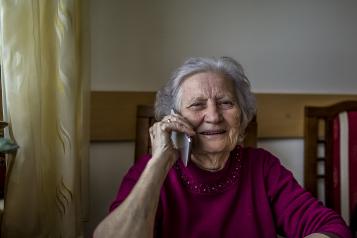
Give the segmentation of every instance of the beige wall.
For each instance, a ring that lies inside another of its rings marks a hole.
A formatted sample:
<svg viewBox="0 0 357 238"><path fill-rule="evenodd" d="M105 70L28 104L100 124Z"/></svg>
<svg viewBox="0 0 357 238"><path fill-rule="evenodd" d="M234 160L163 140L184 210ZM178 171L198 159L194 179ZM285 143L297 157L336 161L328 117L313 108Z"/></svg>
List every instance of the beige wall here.
<svg viewBox="0 0 357 238"><path fill-rule="evenodd" d="M228 0L224 1L202 0L179 0L144 1L102 0L100 1L91 1L92 49L92 88L96 90L125 90L134 91L138 90L151 91L156 90L167 78L170 72L186 58L192 56L214 56L227 55L235 57L245 66L255 92L318 92L355 93L357 86L357 80L355 80L357 60L357 28L355 24L357 20L357 1L314 0L291 1L273 0L268 1L246 0Z"/></svg>
<svg viewBox="0 0 357 238"><path fill-rule="evenodd" d="M186 58L192 56L214 56L227 55L235 57L243 64L252 83L253 91L258 92L344 93L357 94L357 49L356 45L357 39L357 1L315 0L289 1L275 0L267 1L245 0L210 1L206 0L166 0L156 1L92 0L90 12L91 74L93 90L152 91L157 90L168 77L170 72ZM97 223L105 216L110 201L115 195L120 180L133 160L133 142L109 144L92 144L90 162L90 220L86 228L88 238ZM285 165L294 172L299 182L302 182L302 171L303 147L301 138L287 140L261 140L258 145L271 151L279 157Z"/></svg>

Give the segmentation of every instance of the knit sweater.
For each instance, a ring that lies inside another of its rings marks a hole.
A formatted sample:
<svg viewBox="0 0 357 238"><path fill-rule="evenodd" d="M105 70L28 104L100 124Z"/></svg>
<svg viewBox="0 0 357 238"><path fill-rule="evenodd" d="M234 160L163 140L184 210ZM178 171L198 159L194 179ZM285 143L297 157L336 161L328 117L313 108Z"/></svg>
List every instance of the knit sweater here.
<svg viewBox="0 0 357 238"><path fill-rule="evenodd" d="M350 238L351 234L341 217L332 210L325 207L309 193L304 190L293 177L292 173L282 166L277 158L263 149L257 149L237 147L231 152L230 157L222 171L212 172L200 169L191 161L186 168L179 159L168 173L160 192L160 200L156 216L155 237L186 238L196 238L200 237L211 238L223 237L228 238L234 237L265 238L277 237L277 234L293 238L303 237L315 232L332 233L342 238ZM139 178L151 156L145 156L132 167L123 179L116 198L109 209L114 210L127 196Z"/></svg>

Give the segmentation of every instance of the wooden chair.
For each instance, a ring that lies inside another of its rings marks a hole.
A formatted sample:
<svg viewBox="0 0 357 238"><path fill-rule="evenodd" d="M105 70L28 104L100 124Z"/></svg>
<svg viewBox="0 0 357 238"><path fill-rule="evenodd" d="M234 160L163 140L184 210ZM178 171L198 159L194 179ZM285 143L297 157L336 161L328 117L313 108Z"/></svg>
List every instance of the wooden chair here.
<svg viewBox="0 0 357 238"><path fill-rule="evenodd" d="M351 176L355 177L354 173L357 173L357 139L357 135L351 134L353 130L357 133L357 101L345 101L330 106L322 107L315 107L309 106L305 107L304 123L304 183L305 189L312 193L315 197L324 198L326 206L327 206L341 213L346 222L350 224L352 229L355 230L355 220L357 205L357 181L351 181ZM337 143L342 131L346 132L349 137L349 141ZM350 157L340 156L339 152L343 152L343 147L350 145ZM340 195L346 191L348 192L346 199ZM342 121L349 120L347 124ZM346 206L348 206L348 210L346 212Z"/></svg>
<svg viewBox="0 0 357 238"><path fill-rule="evenodd" d="M136 128L135 151L135 162L141 155L145 154L150 153L151 149L149 134L149 129L151 125L155 122L153 106L149 105L140 105L137 107ZM257 143L257 123L255 117L249 124L246 130L246 136L244 140L244 145L247 146L256 147Z"/></svg>

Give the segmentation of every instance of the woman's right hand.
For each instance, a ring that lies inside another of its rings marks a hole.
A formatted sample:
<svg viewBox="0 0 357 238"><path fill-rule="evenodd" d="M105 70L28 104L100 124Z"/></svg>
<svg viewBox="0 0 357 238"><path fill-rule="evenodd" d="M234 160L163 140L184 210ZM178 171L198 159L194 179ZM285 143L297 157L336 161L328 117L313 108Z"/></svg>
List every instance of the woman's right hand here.
<svg viewBox="0 0 357 238"><path fill-rule="evenodd" d="M152 159L165 160L171 161L173 165L177 158L178 152L173 146L171 139L171 132L175 131L184 133L190 136L194 136L195 132L189 122L185 118L178 114L174 113L173 114L165 116L162 120L153 124L149 131L150 135L152 150Z"/></svg>

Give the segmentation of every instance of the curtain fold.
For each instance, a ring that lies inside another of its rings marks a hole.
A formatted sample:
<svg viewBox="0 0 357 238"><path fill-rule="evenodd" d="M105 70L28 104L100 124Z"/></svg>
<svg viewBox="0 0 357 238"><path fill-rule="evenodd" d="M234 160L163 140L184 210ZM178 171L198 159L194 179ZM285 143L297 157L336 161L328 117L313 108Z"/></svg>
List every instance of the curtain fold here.
<svg viewBox="0 0 357 238"><path fill-rule="evenodd" d="M89 82L82 77L80 26L80 0L28 0L24 1L0 0L1 22L1 46L2 86L5 104L4 111L4 119L10 123L10 134L19 146L16 157L9 159L11 170L8 176L7 187L2 225L2 237L82 237L82 221L86 195L88 152L88 123L85 119L88 114Z"/></svg>

